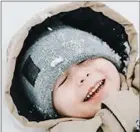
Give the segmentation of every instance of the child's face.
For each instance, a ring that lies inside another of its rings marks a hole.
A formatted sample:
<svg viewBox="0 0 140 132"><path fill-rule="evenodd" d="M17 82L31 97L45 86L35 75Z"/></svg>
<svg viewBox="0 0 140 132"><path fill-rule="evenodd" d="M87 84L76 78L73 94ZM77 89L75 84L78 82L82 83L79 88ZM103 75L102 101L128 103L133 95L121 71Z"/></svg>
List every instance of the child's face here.
<svg viewBox="0 0 140 132"><path fill-rule="evenodd" d="M109 61L105 59L101 58L96 58L98 59L90 59L85 61L81 63L72 65L57 81L54 88L53 96L53 100L54 106L59 114L66 116L76 117L87 118L93 117L100 108L102 100L111 95L115 92L119 90L120 86L120 77L118 72L115 66Z"/></svg>

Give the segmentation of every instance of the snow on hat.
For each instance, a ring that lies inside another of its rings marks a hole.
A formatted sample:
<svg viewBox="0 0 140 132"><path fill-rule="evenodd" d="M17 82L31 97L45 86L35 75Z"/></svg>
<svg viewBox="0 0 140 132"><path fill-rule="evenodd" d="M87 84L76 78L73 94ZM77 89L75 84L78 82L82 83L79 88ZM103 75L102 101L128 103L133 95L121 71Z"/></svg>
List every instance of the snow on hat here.
<svg viewBox="0 0 140 132"><path fill-rule="evenodd" d="M108 44L95 36L87 32L67 26L61 26L54 30L53 31L50 27L50 33L46 35L46 34L42 35L26 52L22 58L22 61L19 73L21 80L23 86L26 93L30 100L38 110L39 111L44 115L44 118L56 118L59 116L55 109L53 105L52 96L53 87L55 82L62 73L70 66L75 63L78 63L89 58L94 58L101 57L105 58L109 60L115 65L117 69L120 69L122 63L120 59L121 57L112 49L108 46Z"/></svg>

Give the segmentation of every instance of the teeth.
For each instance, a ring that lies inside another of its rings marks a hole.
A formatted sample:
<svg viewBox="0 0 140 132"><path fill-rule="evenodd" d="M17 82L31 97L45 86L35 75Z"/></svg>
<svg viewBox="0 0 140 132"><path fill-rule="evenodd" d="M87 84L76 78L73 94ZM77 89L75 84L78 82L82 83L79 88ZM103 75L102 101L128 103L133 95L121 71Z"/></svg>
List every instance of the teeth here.
<svg viewBox="0 0 140 132"><path fill-rule="evenodd" d="M95 87L96 90L100 85L99 82Z"/></svg>
<svg viewBox="0 0 140 132"><path fill-rule="evenodd" d="M90 93L89 92L85 99L86 100L90 98L92 97L90 96L93 96L100 91L101 87L104 83L104 80L103 80L97 84L96 85L92 90Z"/></svg>
<svg viewBox="0 0 140 132"><path fill-rule="evenodd" d="M94 91L94 89L92 89L92 94Z"/></svg>
<svg viewBox="0 0 140 132"><path fill-rule="evenodd" d="M101 80L100 84L101 86L103 82Z"/></svg>
<svg viewBox="0 0 140 132"><path fill-rule="evenodd" d="M102 84L102 82L99 82L95 87L95 89L98 89Z"/></svg>
<svg viewBox="0 0 140 132"><path fill-rule="evenodd" d="M92 95L93 93L94 92L90 92L89 95Z"/></svg>

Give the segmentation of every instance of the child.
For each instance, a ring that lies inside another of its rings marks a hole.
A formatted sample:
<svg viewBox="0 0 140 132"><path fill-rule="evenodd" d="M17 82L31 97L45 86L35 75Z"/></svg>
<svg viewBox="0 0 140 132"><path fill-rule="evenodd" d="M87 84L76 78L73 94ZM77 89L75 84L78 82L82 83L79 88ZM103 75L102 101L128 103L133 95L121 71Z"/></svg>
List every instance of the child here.
<svg viewBox="0 0 140 132"><path fill-rule="evenodd" d="M61 7L58 10L46 11L35 17L21 29L19 33L12 39L8 52L8 77L5 94L7 103L10 111L19 121L26 126L43 128L48 132L108 132L131 132L140 128L138 126L139 122L138 99L136 95L132 94L132 87L135 92L139 91L139 61L137 64L135 58L137 54L136 45L136 32L132 24L116 13L101 3L91 2L74 3L72 5ZM52 25L53 21L57 23L60 19L65 25L55 28ZM16 61L16 67L14 67ZM132 49L130 50L130 45Z"/></svg>
<svg viewBox="0 0 140 132"><path fill-rule="evenodd" d="M123 73L125 66L123 68L122 65L123 61L126 61L124 65L127 65L127 61L129 58L125 60L121 61L121 57L116 53L104 42L95 36L84 31L67 26L62 25L56 27L47 34L45 34L35 42L35 44L29 48L23 57L23 61L21 62L20 73L20 77L26 93L29 99L35 106L44 116L44 118L57 118L61 115L62 116L89 118L93 117L100 109L102 101L110 95L119 90L120 86L120 78L118 70ZM127 46L126 55L130 50L127 42L125 42Z"/></svg>

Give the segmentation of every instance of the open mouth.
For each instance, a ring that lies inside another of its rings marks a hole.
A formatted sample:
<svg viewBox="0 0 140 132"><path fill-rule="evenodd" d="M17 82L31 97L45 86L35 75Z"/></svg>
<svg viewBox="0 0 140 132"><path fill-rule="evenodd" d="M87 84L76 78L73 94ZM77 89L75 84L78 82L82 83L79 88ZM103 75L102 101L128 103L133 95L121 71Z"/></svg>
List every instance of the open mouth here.
<svg viewBox="0 0 140 132"><path fill-rule="evenodd" d="M97 82L95 86L91 87L89 91L84 99L84 102L87 101L92 98L98 93L99 93L99 92L102 88L105 83L105 79L102 79L104 80L100 80L98 83Z"/></svg>

